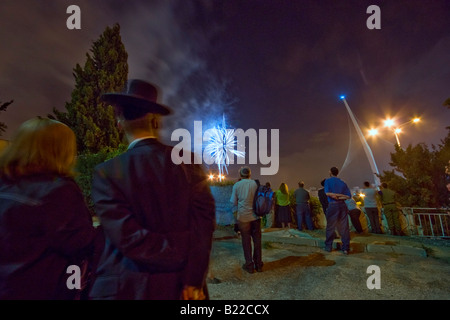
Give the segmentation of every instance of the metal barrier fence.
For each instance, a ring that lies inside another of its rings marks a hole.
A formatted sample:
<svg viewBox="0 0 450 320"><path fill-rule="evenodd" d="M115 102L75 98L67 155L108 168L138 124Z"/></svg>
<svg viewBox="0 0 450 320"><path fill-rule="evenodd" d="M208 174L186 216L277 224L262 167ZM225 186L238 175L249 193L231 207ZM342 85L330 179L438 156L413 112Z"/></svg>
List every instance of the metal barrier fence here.
<svg viewBox="0 0 450 320"><path fill-rule="evenodd" d="M425 237L446 238L450 238L450 208L420 208L402 207L401 209L407 223L407 230L410 235L422 236Z"/></svg>

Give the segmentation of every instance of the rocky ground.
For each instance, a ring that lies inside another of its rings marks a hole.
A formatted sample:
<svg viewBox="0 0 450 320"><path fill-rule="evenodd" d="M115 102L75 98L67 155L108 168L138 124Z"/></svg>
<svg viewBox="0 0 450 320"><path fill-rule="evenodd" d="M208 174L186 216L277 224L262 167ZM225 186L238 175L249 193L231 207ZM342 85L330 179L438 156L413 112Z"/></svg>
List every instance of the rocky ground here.
<svg viewBox="0 0 450 320"><path fill-rule="evenodd" d="M450 273L450 240L406 237L397 237L386 235L357 235L352 233L352 253L346 256L336 249L330 253L323 251L320 245L312 245L308 242L296 241L302 239L324 239L324 229L297 234L288 230L269 230L263 233L263 257L264 265L263 272L250 274L241 268L244 261L240 239L234 233L231 227L221 227L217 230L213 246L209 290L211 300L380 300L388 299L403 300L450 300L450 288L447 277ZM380 289L368 289L367 282L372 273L368 273L368 267L373 265L378 266L380 271ZM388 249L395 246L404 250L395 252ZM378 250L366 250L370 245ZM405 250L413 247L417 251ZM279 237L271 236L272 232Z"/></svg>

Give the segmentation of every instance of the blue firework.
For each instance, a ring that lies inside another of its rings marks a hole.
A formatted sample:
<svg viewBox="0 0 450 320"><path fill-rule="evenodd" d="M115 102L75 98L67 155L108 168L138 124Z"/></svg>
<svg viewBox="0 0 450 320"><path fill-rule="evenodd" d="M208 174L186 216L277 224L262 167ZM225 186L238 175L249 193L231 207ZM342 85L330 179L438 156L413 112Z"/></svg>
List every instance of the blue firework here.
<svg viewBox="0 0 450 320"><path fill-rule="evenodd" d="M228 173L227 167L230 163L230 159L235 156L241 158L245 156L245 152L240 151L236 149L237 142L236 142L234 134L236 129L227 129L226 126L225 119L223 116L222 124L215 127L209 130L209 139L204 151L205 153L213 159L215 164L218 166L219 174L221 176L223 176L224 170Z"/></svg>

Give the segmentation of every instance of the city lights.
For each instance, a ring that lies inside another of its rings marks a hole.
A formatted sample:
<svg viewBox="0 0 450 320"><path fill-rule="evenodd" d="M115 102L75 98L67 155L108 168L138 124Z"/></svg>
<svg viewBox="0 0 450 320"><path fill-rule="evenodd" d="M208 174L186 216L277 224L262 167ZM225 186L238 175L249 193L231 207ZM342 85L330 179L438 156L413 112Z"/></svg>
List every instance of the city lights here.
<svg viewBox="0 0 450 320"><path fill-rule="evenodd" d="M224 180L225 180L225 175L223 174L219 174L216 176L212 174L208 174L210 175L208 177L210 181L212 181L216 180L220 182Z"/></svg>

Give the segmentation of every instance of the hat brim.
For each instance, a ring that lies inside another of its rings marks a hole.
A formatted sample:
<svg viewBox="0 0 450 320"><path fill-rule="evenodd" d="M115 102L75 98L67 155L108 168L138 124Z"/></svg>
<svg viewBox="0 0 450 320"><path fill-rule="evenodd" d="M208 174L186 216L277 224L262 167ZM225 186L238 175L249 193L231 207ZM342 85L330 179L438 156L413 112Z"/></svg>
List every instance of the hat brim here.
<svg viewBox="0 0 450 320"><path fill-rule="evenodd" d="M101 96L102 101L119 107L125 109L137 109L137 111L145 113L153 113L163 115L168 115L172 113L171 109L164 105L138 97L131 95L120 93L106 93Z"/></svg>

